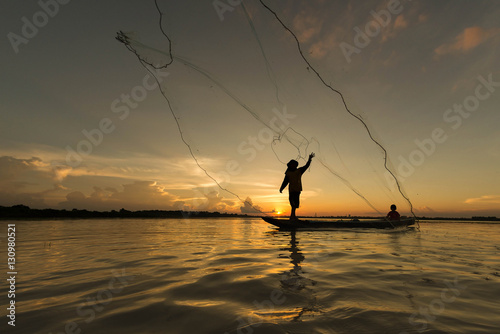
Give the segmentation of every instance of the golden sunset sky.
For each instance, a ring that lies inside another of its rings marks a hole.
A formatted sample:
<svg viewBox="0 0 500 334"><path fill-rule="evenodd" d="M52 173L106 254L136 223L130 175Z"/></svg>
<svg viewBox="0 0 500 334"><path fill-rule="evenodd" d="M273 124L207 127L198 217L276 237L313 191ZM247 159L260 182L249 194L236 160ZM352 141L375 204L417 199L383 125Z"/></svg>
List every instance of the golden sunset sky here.
<svg viewBox="0 0 500 334"><path fill-rule="evenodd" d="M299 215L384 215L395 202L402 214L410 215L410 208L384 167L383 151L371 141L363 125L346 111L339 95L326 88L299 55L295 40L259 1L157 1L163 14L161 26L172 42L173 65L150 73L114 36L122 30L148 61L161 65L169 60L169 42L160 30L159 15L154 1L42 1L12 2L2 10L2 96L0 124L0 206L23 204L35 208L106 210L121 209L200 210L252 213L289 212L287 193L278 193L288 161L297 158L302 166L309 152L317 155L304 177ZM312 1L264 1L296 35L306 58L330 86L343 93L350 110L365 121L375 139L386 148L391 168L418 216L500 216L500 3L496 1ZM159 88L168 96L172 111ZM200 165L191 156L187 143Z"/></svg>

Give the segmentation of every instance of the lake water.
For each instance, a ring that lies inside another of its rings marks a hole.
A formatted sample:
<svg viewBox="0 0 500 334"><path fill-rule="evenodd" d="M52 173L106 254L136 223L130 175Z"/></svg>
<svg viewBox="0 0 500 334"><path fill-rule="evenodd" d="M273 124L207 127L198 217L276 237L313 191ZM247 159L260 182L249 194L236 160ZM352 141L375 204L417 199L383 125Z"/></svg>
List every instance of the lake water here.
<svg viewBox="0 0 500 334"><path fill-rule="evenodd" d="M349 230L280 232L260 219L233 219L97 220L25 221L1 222L2 265L0 333L212 333L217 334L242 333L500 333L500 224L442 223L420 223L421 230ZM16 224L16 327L9 326L6 310L8 286L6 282L7 272L6 239L8 222Z"/></svg>

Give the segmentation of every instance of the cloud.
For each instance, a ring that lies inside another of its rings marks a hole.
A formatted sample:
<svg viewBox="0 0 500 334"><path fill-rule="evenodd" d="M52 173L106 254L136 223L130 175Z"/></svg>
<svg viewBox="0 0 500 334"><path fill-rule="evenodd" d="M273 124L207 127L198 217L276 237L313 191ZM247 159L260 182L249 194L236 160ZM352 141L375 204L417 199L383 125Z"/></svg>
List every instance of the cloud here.
<svg viewBox="0 0 500 334"><path fill-rule="evenodd" d="M231 207L234 203L235 202L229 200L225 200L217 191L212 191L207 194L205 194L207 201L205 205L201 205L204 210L213 211L226 211L231 208Z"/></svg>
<svg viewBox="0 0 500 334"><path fill-rule="evenodd" d="M166 191L165 188L152 181L136 181L132 183L123 185L123 189L119 191L113 188L106 188L94 187L92 192L88 197L82 191L74 191L67 194L65 201L59 203L59 208L69 209L108 210L114 209L117 210L123 208L130 210L176 210L185 209L185 203L176 196Z"/></svg>
<svg viewBox="0 0 500 334"><path fill-rule="evenodd" d="M388 41L397 37L399 32L405 29L409 26L409 22L408 21L403 14L400 14L394 18L386 27L382 29L382 33L381 42L384 43Z"/></svg>
<svg viewBox="0 0 500 334"><path fill-rule="evenodd" d="M408 22L403 15L398 15L400 16L397 16L395 21L394 24L394 28L397 29L402 29L408 27Z"/></svg>
<svg viewBox="0 0 500 334"><path fill-rule="evenodd" d="M48 164L44 163L40 158L34 157L30 159L18 159L11 156L2 156L0 159L0 180L10 180L18 177L22 174L26 172L37 170L48 166Z"/></svg>
<svg viewBox="0 0 500 334"><path fill-rule="evenodd" d="M352 20L352 15L339 15L344 10L343 6L338 6L317 0L318 1L310 1L301 3L302 9L293 16L291 28L304 49L310 57L318 59L324 58L331 51L337 48L341 41L340 38L346 34L345 26L347 26L344 21L342 24L335 24L338 19L332 17L331 13L336 13L340 16L342 16L342 20ZM347 9L349 13L353 9Z"/></svg>
<svg viewBox="0 0 500 334"><path fill-rule="evenodd" d="M53 188L48 189L39 191L15 191L17 192L10 191L0 190L0 205L5 206L10 206L17 205L21 204L29 206L33 208L44 208L48 206L46 200L54 196L60 196L64 192L64 187L58 185L54 185Z"/></svg>
<svg viewBox="0 0 500 334"><path fill-rule="evenodd" d="M312 38L316 36L321 32L322 26L322 20L314 13L308 13L304 10L302 10L294 17L293 22L293 31L295 31L298 39L302 43L308 42Z"/></svg>
<svg viewBox="0 0 500 334"><path fill-rule="evenodd" d="M476 198L470 198L465 200L464 203L469 204L494 204L496 205L500 204L500 195L486 195Z"/></svg>
<svg viewBox="0 0 500 334"><path fill-rule="evenodd" d="M200 211L217 211L221 212L234 211L236 210L235 204L236 205L235 201L224 198L218 191L213 188L208 187L199 187L194 189L195 192L199 193L203 196L191 199L189 201L193 210Z"/></svg>
<svg viewBox="0 0 500 334"><path fill-rule="evenodd" d="M379 27L381 33L371 39L384 43L397 37L399 33L403 31L411 25L427 20L427 16L418 13L417 4L411 8L406 10L404 14L391 15L388 22L381 27L379 22L372 12L379 13L383 11L387 11L389 0L378 4L375 8L368 5L353 6L352 2L335 4L326 2L322 4L317 3L305 2L301 5L302 9L293 17L291 27L298 39L305 49L307 44L308 56L317 59L321 59L327 56L334 50L338 50L341 43L345 42L352 44L356 34L355 28L360 28L363 32L370 23ZM360 17L364 17L364 20L359 20Z"/></svg>
<svg viewBox="0 0 500 334"><path fill-rule="evenodd" d="M172 210L225 211L236 212L239 207L234 200L226 199L212 188L206 188L202 191L192 187L198 180L192 163L177 161L170 163L163 162L168 168L167 172L158 177L157 168L153 162L149 168L146 164L128 165L121 161L110 161L110 164L95 164L73 168L53 160L48 162L36 157L21 159L10 156L0 156L0 205L7 206L22 204L35 208L45 208L50 207L63 209L116 210L123 208L130 210L147 210L151 209ZM202 194L201 198L195 197L197 192ZM204 180L203 175L198 178Z"/></svg>
<svg viewBox="0 0 500 334"><path fill-rule="evenodd" d="M311 45L309 49L309 55L314 58L320 59L326 56L329 52L337 47L341 43L340 36L344 36L345 32L342 27L338 27L330 34L325 36L321 39Z"/></svg>
<svg viewBox="0 0 500 334"><path fill-rule="evenodd" d="M476 26L472 27L467 28L457 36L455 38L453 42L441 45L434 50L436 57L439 57L448 54L458 53L462 53L470 51L499 33L500 32L500 28L483 29L483 28Z"/></svg>
<svg viewBox="0 0 500 334"><path fill-rule="evenodd" d="M253 203L250 197L247 197L244 203L243 202L244 205L240 207L241 214L242 213L262 213L262 209L261 207L257 205L253 205Z"/></svg>
<svg viewBox="0 0 500 334"><path fill-rule="evenodd" d="M2 156L0 159L0 192L4 193L18 194L16 193L36 190L40 192L41 186L48 183L48 187L52 187L53 174L49 165L49 164L43 162L40 158L34 157L27 159L20 159L9 156Z"/></svg>
<svg viewBox="0 0 500 334"><path fill-rule="evenodd" d="M420 214L435 214L438 212L430 207L426 206L421 206L423 207L415 208L415 210Z"/></svg>
<svg viewBox="0 0 500 334"><path fill-rule="evenodd" d="M419 14L418 17L418 23L422 23L427 21L429 17L429 15L427 14Z"/></svg>
<svg viewBox="0 0 500 334"><path fill-rule="evenodd" d="M38 208L47 206L46 200L54 197L61 196L66 188L54 182L55 175L50 165L38 157L34 157L27 159L21 159L10 156L0 156L0 205L7 206L22 204Z"/></svg>
<svg viewBox="0 0 500 334"><path fill-rule="evenodd" d="M37 157L33 157L28 159L21 159L10 156L0 156L0 186L5 190L7 183L14 183L18 180L30 180L31 184L40 183L47 181L51 183L59 183L69 175L76 175L89 174L82 171L84 170L75 170L68 166L53 161L49 163Z"/></svg>

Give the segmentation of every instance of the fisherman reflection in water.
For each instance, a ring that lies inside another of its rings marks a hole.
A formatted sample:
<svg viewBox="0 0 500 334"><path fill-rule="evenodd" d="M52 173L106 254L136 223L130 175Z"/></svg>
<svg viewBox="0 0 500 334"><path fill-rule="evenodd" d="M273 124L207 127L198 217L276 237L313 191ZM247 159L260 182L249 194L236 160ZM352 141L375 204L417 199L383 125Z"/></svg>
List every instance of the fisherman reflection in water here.
<svg viewBox="0 0 500 334"><path fill-rule="evenodd" d="M312 159L315 155L314 153L311 153L307 162L304 166L298 168L298 162L295 160L290 160L287 165L288 167L285 173L285 177L282 184L280 188L280 194L288 184L289 194L289 200L291 207L291 211L290 220L297 220L296 213L296 209L299 208L300 202L300 196L302 189L302 185L301 178L303 173L307 170L311 163Z"/></svg>
<svg viewBox="0 0 500 334"><path fill-rule="evenodd" d="M296 239L296 232L291 230L291 236L290 247L282 248L282 250L290 251L290 262L294 265L292 269L285 271L280 279L281 284L285 289L292 290L300 290L306 287L306 279L302 276L303 272L300 263L305 260L305 257L298 246L299 242Z"/></svg>

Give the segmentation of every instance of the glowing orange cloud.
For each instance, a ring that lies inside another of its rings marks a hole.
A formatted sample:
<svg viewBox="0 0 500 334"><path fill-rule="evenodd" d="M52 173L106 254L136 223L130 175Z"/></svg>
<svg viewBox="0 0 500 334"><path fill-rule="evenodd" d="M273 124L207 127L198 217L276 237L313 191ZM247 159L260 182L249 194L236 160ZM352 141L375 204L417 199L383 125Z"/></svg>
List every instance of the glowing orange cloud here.
<svg viewBox="0 0 500 334"><path fill-rule="evenodd" d="M448 44L444 44L440 46L434 50L436 56L440 56L451 53L464 52L470 51L479 45L483 43L500 32L500 28L484 29L476 26L467 28L455 38L454 42Z"/></svg>
<svg viewBox="0 0 500 334"><path fill-rule="evenodd" d="M500 204L500 195L486 195L476 198L470 198L465 200L465 203L468 204Z"/></svg>

